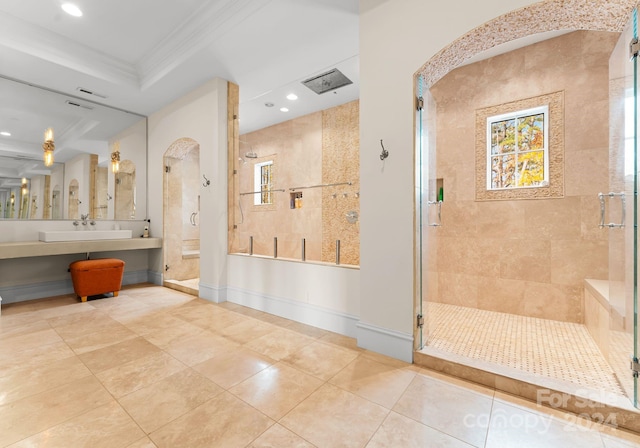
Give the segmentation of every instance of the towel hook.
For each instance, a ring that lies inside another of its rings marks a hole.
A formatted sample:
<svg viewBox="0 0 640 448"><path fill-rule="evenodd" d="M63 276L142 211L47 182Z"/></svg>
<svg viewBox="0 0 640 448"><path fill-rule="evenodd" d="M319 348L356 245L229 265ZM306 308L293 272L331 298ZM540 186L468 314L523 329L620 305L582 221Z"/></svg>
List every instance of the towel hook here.
<svg viewBox="0 0 640 448"><path fill-rule="evenodd" d="M203 187L207 187L210 186L210 180L206 178L206 177L203 173L203 177L205 181L205 182L202 183Z"/></svg>
<svg viewBox="0 0 640 448"><path fill-rule="evenodd" d="M381 138L380 143L382 148L382 152L380 155L380 160L383 161L389 156L389 152L385 149L383 144L383 140Z"/></svg>

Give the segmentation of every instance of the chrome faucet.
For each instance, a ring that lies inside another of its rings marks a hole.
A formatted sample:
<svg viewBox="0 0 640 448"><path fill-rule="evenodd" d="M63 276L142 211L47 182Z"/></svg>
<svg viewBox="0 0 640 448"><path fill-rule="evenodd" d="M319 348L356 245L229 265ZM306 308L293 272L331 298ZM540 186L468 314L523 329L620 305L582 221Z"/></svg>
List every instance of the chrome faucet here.
<svg viewBox="0 0 640 448"><path fill-rule="evenodd" d="M87 219L88 221L89 214L82 214L81 217L82 225L86 227L88 223Z"/></svg>

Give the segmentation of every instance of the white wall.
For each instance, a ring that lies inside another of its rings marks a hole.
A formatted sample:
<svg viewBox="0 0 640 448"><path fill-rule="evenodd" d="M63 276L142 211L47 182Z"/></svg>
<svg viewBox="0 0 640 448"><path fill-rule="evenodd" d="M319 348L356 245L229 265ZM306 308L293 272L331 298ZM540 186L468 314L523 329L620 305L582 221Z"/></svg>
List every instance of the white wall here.
<svg viewBox="0 0 640 448"><path fill-rule="evenodd" d="M172 143L181 138L190 138L198 142L200 149L200 192L201 200L200 223L201 232L200 277L201 296L214 301L225 301L227 253L227 155L226 112L227 90L227 82L220 79L210 81L149 117L149 167L148 172L150 229L153 236L161 236L163 232L163 155ZM163 263L162 256L151 256L151 269L161 275ZM205 188L203 175L212 182Z"/></svg>
<svg viewBox="0 0 640 448"><path fill-rule="evenodd" d="M441 49L472 29L507 12L536 2L521 0L501 0L442 2L418 0L360 0L360 97L361 241L361 294L360 317L362 331L358 336L358 343L362 346L405 359L410 352L407 348L414 326L414 191L413 187L414 159L414 73ZM390 155L384 163L379 159L381 138ZM397 336L398 344L383 335L389 330Z"/></svg>

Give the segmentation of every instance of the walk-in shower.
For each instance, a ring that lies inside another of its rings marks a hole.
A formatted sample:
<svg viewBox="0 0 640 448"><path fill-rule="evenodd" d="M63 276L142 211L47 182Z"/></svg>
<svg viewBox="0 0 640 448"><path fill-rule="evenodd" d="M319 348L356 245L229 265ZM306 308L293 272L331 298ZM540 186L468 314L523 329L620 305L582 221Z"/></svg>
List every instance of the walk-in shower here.
<svg viewBox="0 0 640 448"><path fill-rule="evenodd" d="M578 396L598 394L597 400L622 406L636 402L633 377L628 360L634 356L634 299L636 262L635 205L630 198L635 197L636 162L634 105L637 100L634 79L635 61L629 62L628 48L634 32L631 26L625 32L577 31L540 39L531 45L456 68L430 86L422 75L418 79L418 141L416 177L420 193L417 202L418 253L418 313L422 322L415 362L443 369L463 366L504 378L510 378ZM482 372L466 376L481 378Z"/></svg>

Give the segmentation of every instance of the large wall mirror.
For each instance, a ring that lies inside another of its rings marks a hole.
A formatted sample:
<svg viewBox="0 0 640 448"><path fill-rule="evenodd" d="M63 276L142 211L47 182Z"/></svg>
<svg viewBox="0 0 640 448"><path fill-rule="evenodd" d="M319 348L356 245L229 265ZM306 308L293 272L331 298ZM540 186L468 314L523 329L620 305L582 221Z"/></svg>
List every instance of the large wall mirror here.
<svg viewBox="0 0 640 448"><path fill-rule="evenodd" d="M77 219L85 215L92 219L142 220L147 218L147 120L144 116L108 107L86 99L62 94L17 81L0 77L0 219ZM54 147L52 164L45 167L43 145L47 128L52 130Z"/></svg>

